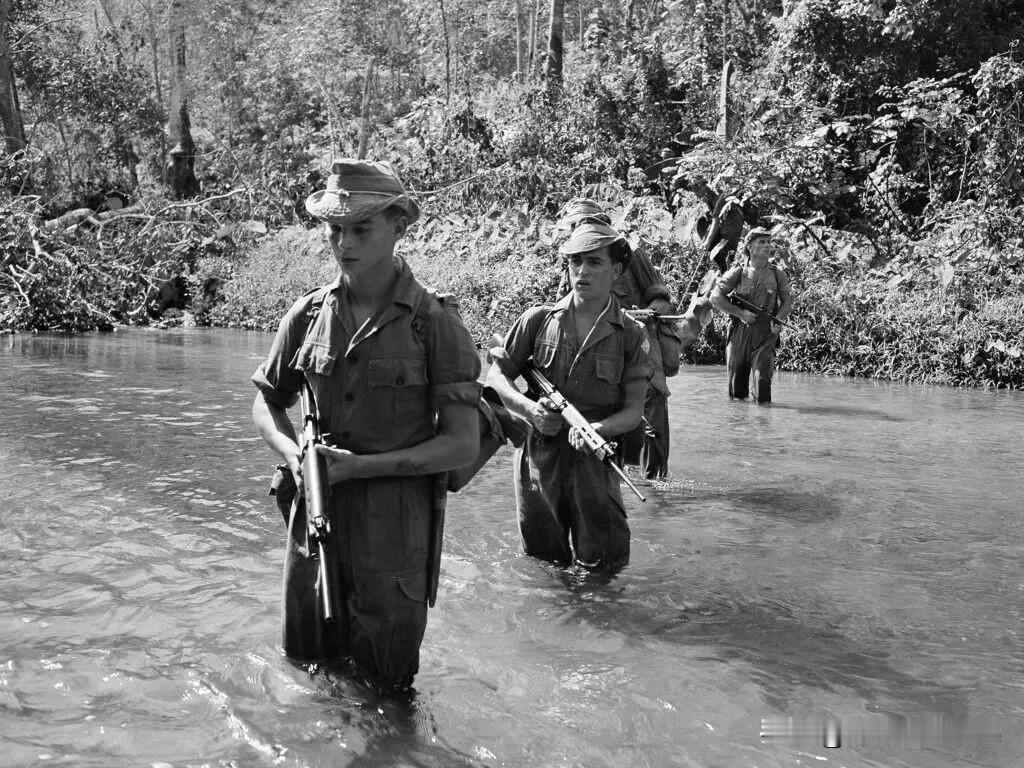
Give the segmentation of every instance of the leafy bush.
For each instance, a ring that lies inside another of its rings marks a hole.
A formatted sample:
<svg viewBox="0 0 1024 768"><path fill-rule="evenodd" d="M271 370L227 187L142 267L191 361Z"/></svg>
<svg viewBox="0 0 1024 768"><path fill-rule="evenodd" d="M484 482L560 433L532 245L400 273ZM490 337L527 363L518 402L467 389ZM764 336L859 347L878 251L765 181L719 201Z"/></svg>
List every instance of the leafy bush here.
<svg viewBox="0 0 1024 768"><path fill-rule="evenodd" d="M301 295L332 280L337 270L335 262L327 250L320 230L311 230L299 225L287 227L259 240L251 252L243 259L219 258L201 260L197 266L194 284L199 285L210 279L220 280L217 302L207 309L209 322L216 325L253 329L274 330L284 314Z"/></svg>

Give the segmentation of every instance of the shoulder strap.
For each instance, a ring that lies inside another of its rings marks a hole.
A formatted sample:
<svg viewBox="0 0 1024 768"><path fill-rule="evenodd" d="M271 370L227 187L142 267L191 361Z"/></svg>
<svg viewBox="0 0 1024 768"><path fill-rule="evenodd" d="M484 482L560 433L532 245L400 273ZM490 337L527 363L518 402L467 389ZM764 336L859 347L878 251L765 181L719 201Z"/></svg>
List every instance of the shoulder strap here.
<svg viewBox="0 0 1024 768"><path fill-rule="evenodd" d="M429 288L425 288L414 311L414 315L411 324L412 330L419 340L426 345L429 333L429 299L432 298L443 305L444 299L433 289Z"/></svg>
<svg viewBox="0 0 1024 768"><path fill-rule="evenodd" d="M779 277L780 270L773 262L771 265L776 284L775 299L773 310L772 309L773 314L778 311L778 310L781 305L781 300L780 296L781 292L781 281Z"/></svg>
<svg viewBox="0 0 1024 768"><path fill-rule="evenodd" d="M319 314L325 300L330 290L330 286L323 286L305 294L314 296L314 299L304 314L305 322L305 327L302 334L304 341L309 332L309 329Z"/></svg>

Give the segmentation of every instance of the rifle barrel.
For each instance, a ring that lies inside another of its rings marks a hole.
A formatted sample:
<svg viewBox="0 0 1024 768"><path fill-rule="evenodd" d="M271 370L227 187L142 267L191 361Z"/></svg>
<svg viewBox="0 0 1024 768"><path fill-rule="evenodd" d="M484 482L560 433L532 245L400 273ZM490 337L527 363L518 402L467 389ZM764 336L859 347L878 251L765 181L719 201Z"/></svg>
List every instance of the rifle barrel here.
<svg viewBox="0 0 1024 768"><path fill-rule="evenodd" d="M324 621L332 621L335 617L333 596L330 581L328 543L331 533L326 504L327 491L325 458L315 450L315 445L324 443L317 418L314 396L308 382L304 380L300 396L300 403L303 426L303 442L302 471L305 490L307 521L310 537L316 542L319 559L318 584L320 589Z"/></svg>
<svg viewBox="0 0 1024 768"><path fill-rule="evenodd" d="M623 310L627 315L641 321L653 320L658 321L673 321L685 319L686 315L677 314L663 315L643 310Z"/></svg>

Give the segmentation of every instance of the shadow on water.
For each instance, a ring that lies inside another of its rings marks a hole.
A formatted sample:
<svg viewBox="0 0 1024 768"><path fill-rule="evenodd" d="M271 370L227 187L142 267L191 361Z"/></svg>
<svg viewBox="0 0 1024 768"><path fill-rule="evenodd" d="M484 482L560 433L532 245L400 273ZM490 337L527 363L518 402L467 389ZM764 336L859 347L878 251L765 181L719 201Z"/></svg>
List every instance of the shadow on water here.
<svg viewBox="0 0 1024 768"><path fill-rule="evenodd" d="M589 574L549 565L544 567L562 592L550 592L564 620L584 623L601 630L621 633L637 644L664 643L715 648L711 659L728 666L738 660L755 670L752 679L761 686L764 702L780 711L788 711L803 689L811 686L831 693L843 688L853 690L865 701L903 701L907 708L956 717L968 715L968 688L959 689L907 674L888 662L889 654L880 643L872 644L856 639L829 625L827 617L803 617L781 600L722 594L705 586L695 591L693 585L681 584L675 574L653 581ZM681 598L680 594L695 594L694 600Z"/></svg>
<svg viewBox="0 0 1024 768"><path fill-rule="evenodd" d="M788 410L811 416L829 416L845 418L865 418L876 419L889 422L904 422L904 418L881 410L838 405L815 405L784 403L773 402L769 407L773 410Z"/></svg>
<svg viewBox="0 0 1024 768"><path fill-rule="evenodd" d="M736 511L802 523L826 522L839 516L843 511L837 499L832 495L772 486L749 488L700 488L684 482L668 480L651 482L652 489L658 496L662 495L671 502L654 505L645 514L654 517L675 515L681 507L692 507L704 504L725 505Z"/></svg>

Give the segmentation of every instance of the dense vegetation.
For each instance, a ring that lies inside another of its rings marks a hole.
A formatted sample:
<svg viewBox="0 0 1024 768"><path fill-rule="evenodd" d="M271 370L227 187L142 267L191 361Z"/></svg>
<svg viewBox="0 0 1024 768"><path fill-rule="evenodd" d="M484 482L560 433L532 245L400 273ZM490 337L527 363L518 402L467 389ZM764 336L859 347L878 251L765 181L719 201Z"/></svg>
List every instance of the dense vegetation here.
<svg viewBox="0 0 1024 768"><path fill-rule="evenodd" d="M565 199L585 193L606 202L632 239L645 242L681 298L708 264L691 230L704 205L685 186L696 176L744 199L749 221L775 228L777 253L797 286L796 329L787 333L779 355L782 368L938 383L1024 388L1024 49L1024 11L1016 1L984 0L570 0L564 4L564 49L548 52L549 11L537 3L458 0L216 2L128 0L0 0L1 98L4 55L10 60L25 143L19 146L6 116L7 152L0 165L0 328L73 330L179 319L269 329L292 299L330 274L331 265L301 203L322 182L330 156L361 153L395 162L427 212L402 247L423 280L457 295L474 335L481 341L530 303L550 295L557 280L555 212ZM197 192L173 184L167 165L184 143L171 91L187 95ZM104 194L116 188L130 199L125 210L102 211ZM703 342L690 353L695 361L718 360L721 347ZM720 98L726 61L731 64L724 120Z"/></svg>

